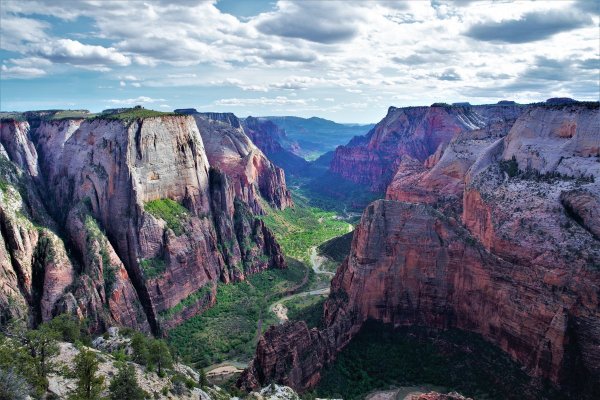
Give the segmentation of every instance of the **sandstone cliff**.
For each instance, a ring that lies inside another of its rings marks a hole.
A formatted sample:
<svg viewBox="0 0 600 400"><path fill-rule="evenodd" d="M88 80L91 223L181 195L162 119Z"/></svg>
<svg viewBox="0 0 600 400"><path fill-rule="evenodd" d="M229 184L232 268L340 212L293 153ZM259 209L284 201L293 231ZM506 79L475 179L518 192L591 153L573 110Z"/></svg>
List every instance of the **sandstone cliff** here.
<svg viewBox="0 0 600 400"><path fill-rule="evenodd" d="M334 278L324 312L325 328L309 330L302 321L270 329L259 342L255 359L240 381L241 386L251 387L271 381L281 382L301 390L311 388L319 381L321 371L352 338L366 320L373 319L398 326L419 325L443 329L456 328L477 333L504 351L532 376L549 381L567 393L579 398L590 398L600 387L600 244L597 237L600 169L600 123L598 103L530 106L509 129L465 132L455 137L445 149L430 158L404 157L398 175L388 190L389 200L376 201L367 207L354 234L350 256L345 260Z"/></svg>
<svg viewBox="0 0 600 400"><path fill-rule="evenodd" d="M289 174L300 174L309 167L309 163L301 157L284 148L280 142L285 136L285 131L281 129L270 120L259 118L250 117L245 118L242 124L246 133L256 146L260 148L269 159L282 168Z"/></svg>
<svg viewBox="0 0 600 400"><path fill-rule="evenodd" d="M330 168L332 172L350 181L365 185L373 191L384 192L404 158L409 157L422 162L436 153L440 154L449 143L463 132L479 131L481 135L491 135L510 126L523 110L523 106L513 105L465 106L434 105L430 107L412 107L400 108L390 107L385 118L380 122L364 137L356 137L345 146L341 146L336 149Z"/></svg>
<svg viewBox="0 0 600 400"><path fill-rule="evenodd" d="M238 119L232 113L197 113L193 115L205 145L210 165L216 167L225 172L234 188L236 196L251 207L255 213L264 213L264 206L260 203L264 198L272 207L283 209L293 204L285 183L285 178L283 170L272 163L245 133L243 128Z"/></svg>
<svg viewBox="0 0 600 400"><path fill-rule="evenodd" d="M275 169L256 147L234 159L241 169L221 170L212 166L208 159L219 160L216 146L206 149L193 116L171 115L142 118L103 117L91 119L40 119L38 114L30 121L3 120L1 129L3 196L0 209L2 228L2 286L3 317L29 315L44 319L65 311L89 318L92 330L103 330L110 324L128 325L142 330L170 328L213 304L216 281L231 282L270 267L286 267L281 251L272 234L253 213L264 200L283 208L289 199L282 171ZM237 139L247 146L252 143L241 132ZM247 170L252 181L243 181ZM65 246L70 250L71 257L66 257Z"/></svg>

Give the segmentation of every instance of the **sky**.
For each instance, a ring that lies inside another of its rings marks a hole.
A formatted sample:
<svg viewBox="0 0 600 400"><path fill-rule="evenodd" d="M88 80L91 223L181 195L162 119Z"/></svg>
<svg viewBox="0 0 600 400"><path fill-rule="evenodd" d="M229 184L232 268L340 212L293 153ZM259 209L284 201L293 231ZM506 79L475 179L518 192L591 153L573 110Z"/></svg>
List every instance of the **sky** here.
<svg viewBox="0 0 600 400"><path fill-rule="evenodd" d="M239 116L281 115L318 116L340 122L370 123L379 121L391 106L428 105L435 102L485 104L507 99L525 103L565 96L583 100L600 100L600 0L552 1L474 1L470 0L388 1L189 0L170 1L80 0L0 0L0 111L47 109L88 109L96 113L103 109L138 105L167 112L176 108L195 108L201 111L233 112Z"/></svg>

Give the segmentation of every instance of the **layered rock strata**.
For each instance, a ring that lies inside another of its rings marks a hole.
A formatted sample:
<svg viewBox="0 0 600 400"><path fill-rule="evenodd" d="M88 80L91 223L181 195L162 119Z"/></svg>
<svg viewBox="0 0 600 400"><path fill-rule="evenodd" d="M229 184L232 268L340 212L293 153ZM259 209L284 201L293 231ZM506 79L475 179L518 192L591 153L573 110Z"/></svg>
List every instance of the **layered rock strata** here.
<svg viewBox="0 0 600 400"><path fill-rule="evenodd" d="M350 255L342 264L334 278L324 312L325 329L309 329L301 321L270 329L259 342L255 358L239 383L247 389L271 381L284 383L299 390L311 389L319 381L322 370L353 337L365 321L372 319L397 326L418 325L443 329L456 328L477 333L504 351L533 377L548 381L575 397L590 398L600 387L600 243L597 235L600 168L600 110L597 103L530 106L515 122L506 136L484 133L482 138L458 136L438 156L426 159L420 165L417 158L400 161L406 173L388 188L388 200L379 200L367 207L354 234ZM454 195L451 202L439 202L440 195ZM437 191L427 187L433 182L441 182ZM427 184L408 173L412 168Z"/></svg>
<svg viewBox="0 0 600 400"><path fill-rule="evenodd" d="M0 252L3 317L31 315L35 320L46 320L60 312L70 312L88 318L92 330L102 330L112 323L155 332L171 327L200 312L214 302L214 283L244 280L246 275L271 267L284 268L285 264L281 251L272 234L254 214L263 202L282 209L290 203L282 172L275 169L258 149L240 154L230 163L219 164L216 145L205 149L195 118L181 115L124 119L114 117L53 120L35 115L37 119L21 121L3 120L1 128L3 195L0 210L3 245ZM234 144L254 145L240 132ZM239 183L248 176L254 180L245 187Z"/></svg>

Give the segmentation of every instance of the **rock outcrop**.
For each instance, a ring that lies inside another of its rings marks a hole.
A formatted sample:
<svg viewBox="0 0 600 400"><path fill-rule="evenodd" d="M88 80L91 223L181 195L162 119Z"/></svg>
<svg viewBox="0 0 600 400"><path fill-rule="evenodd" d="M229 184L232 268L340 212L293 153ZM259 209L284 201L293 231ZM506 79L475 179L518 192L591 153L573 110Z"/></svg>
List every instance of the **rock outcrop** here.
<svg viewBox="0 0 600 400"><path fill-rule="evenodd" d="M90 119L48 119L35 113L30 121L3 120L1 128L3 195L0 210L2 233L0 301L4 304L2 317L33 315L35 320L45 320L61 312L70 312L89 319L91 330L103 330L111 324L127 325L143 331L167 329L200 312L214 303L216 281L237 281L266 268L284 268L285 263L279 246L263 222L254 216L265 202L280 209L291 203L282 171L273 166L239 129L221 123L207 134L209 145L205 147L195 119L191 116L171 115L143 118L120 118L118 114ZM220 157L223 153L211 136L219 133L222 125L228 145L225 155L237 153L225 162Z"/></svg>
<svg viewBox="0 0 600 400"><path fill-rule="evenodd" d="M397 326L418 325L443 329L454 328L477 333L504 351L533 377L549 381L576 398L591 398L600 388L600 245L597 232L600 168L598 146L600 127L600 111L598 103L531 106L519 117L506 136L502 137L503 126L497 134L470 132L482 138L466 138L460 134L434 159L404 158L400 164L404 173L388 189L389 200L378 200L367 207L354 234L350 255L342 264L334 278L324 312L325 328L309 330L302 321L271 328L260 341L255 358L240 380L242 386L248 388L271 381L284 383L299 390L311 389L319 381L321 371L352 338L365 321L372 319ZM411 170L427 182L442 182L440 191L430 189L410 174ZM440 195L454 195L452 202L439 202ZM475 147L471 153L468 148L469 142Z"/></svg>
<svg viewBox="0 0 600 400"><path fill-rule="evenodd" d="M364 137L356 137L345 146L341 146L336 149L330 168L332 172L352 182L364 185L373 191L384 192L404 158L409 157L423 163L427 158L437 153L441 154L448 144L462 134L473 131L479 131L480 136L489 136L504 128L506 132L525 107L517 105L464 106L453 106L441 104L435 104L430 107L412 107L400 108L390 107L385 118L380 122Z"/></svg>
<svg viewBox="0 0 600 400"><path fill-rule="evenodd" d="M282 146L281 141L285 136L285 131L281 129L271 121L267 119L253 117L249 116L243 120L242 124L245 132L255 145L260 148L267 157L277 165L284 169L287 174L297 174L301 173L308 168L309 164L306 160L286 149Z"/></svg>
<svg viewBox="0 0 600 400"><path fill-rule="evenodd" d="M223 171L229 178L237 197L250 206L254 213L264 213L264 205L260 203L265 199L273 208L282 209L293 205L290 194L286 187L284 173L282 169L274 165L252 141L245 133L240 121L232 113L199 113L193 114L205 146L210 165Z"/></svg>

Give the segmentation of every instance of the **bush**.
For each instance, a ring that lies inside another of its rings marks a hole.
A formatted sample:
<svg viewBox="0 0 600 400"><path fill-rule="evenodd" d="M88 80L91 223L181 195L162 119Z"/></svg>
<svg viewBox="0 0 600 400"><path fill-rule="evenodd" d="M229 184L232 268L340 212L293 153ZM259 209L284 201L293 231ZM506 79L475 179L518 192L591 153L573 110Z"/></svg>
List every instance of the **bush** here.
<svg viewBox="0 0 600 400"><path fill-rule="evenodd" d="M83 327L80 321L74 317L70 315L66 314L62 314L52 319L52 320L47 323L50 329L58 333L62 341L63 340L72 343L74 343L80 339L82 332Z"/></svg>
<svg viewBox="0 0 600 400"><path fill-rule="evenodd" d="M502 160L499 162L501 171L506 173L510 177L514 177L518 175L519 173L519 165L514 155L510 160Z"/></svg>
<svg viewBox="0 0 600 400"><path fill-rule="evenodd" d="M120 400L124 399L133 400L143 400L146 396L145 392L139 387L134 367L132 365L125 363L121 363L118 368L118 372L111 382L109 389L109 398L112 400Z"/></svg>

